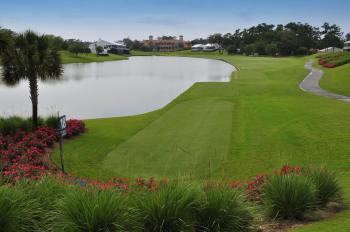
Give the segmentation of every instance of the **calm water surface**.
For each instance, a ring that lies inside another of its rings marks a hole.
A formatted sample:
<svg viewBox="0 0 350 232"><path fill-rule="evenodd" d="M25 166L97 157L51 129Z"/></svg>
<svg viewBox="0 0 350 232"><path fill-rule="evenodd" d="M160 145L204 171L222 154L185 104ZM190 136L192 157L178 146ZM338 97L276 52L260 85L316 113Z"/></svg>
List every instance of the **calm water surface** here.
<svg viewBox="0 0 350 232"><path fill-rule="evenodd" d="M39 115L57 114L58 110L61 114L65 114L70 118L78 118L85 119L139 114L155 110L164 106L196 82L219 82L228 81L231 72L235 70L233 66L221 61L205 59L174 57L130 57L130 60L93 63L64 65L64 73L60 81L48 81L39 83ZM31 106L28 83L24 81L15 87L8 87L0 82L0 116L16 115L29 116L31 112Z"/></svg>

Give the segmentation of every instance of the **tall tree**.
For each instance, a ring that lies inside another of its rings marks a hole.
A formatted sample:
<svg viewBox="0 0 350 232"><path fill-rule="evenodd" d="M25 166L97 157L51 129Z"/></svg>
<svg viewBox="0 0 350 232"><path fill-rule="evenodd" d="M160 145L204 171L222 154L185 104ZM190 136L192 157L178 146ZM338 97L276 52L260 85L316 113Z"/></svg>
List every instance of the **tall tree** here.
<svg viewBox="0 0 350 232"><path fill-rule="evenodd" d="M208 42L211 43L216 43L220 45L222 45L223 38L222 35L223 34L217 33L214 34L209 36L208 38Z"/></svg>
<svg viewBox="0 0 350 232"><path fill-rule="evenodd" d="M77 42L71 43L68 47L68 51L74 54L76 55L74 56L78 56L79 53L89 53L89 48L85 43L80 41L75 41Z"/></svg>
<svg viewBox="0 0 350 232"><path fill-rule="evenodd" d="M57 50L64 50L65 46L64 45L64 40L63 38L59 36L51 35L50 34L45 36L47 37L49 44L49 46L55 48Z"/></svg>
<svg viewBox="0 0 350 232"><path fill-rule="evenodd" d="M1 61L3 68L2 78L4 82L10 85L14 85L18 83L22 80L26 80L29 82L30 92L30 97L32 104L32 117L33 129L36 129L38 124L38 80L54 79L58 79L62 72L62 67L58 51L48 45L50 44L46 36L37 34L31 31L27 31L15 37L13 43L7 45L3 52Z"/></svg>
<svg viewBox="0 0 350 232"><path fill-rule="evenodd" d="M335 24L331 25L328 23L324 23L322 27L323 29L322 33L323 35L322 43L321 43L323 47L341 47L343 46L342 35L343 37L343 32L342 32L340 27L339 27Z"/></svg>

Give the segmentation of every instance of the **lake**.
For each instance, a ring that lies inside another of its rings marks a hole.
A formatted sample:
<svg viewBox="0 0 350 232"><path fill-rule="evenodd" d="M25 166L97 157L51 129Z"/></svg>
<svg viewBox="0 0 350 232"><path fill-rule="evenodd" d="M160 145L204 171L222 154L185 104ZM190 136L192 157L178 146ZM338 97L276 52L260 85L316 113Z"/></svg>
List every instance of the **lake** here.
<svg viewBox="0 0 350 232"><path fill-rule="evenodd" d="M131 57L127 60L95 63L70 64L64 65L64 71L61 80L39 82L39 114L43 116L60 113L65 115L69 118L77 118L82 119L132 115L144 113L161 108L170 102L196 82L222 82L229 81L230 73L236 69L227 63L217 60L195 58L146 56L148 57ZM18 115L25 116L31 116L31 104L29 96L29 88L26 80L14 87L8 87L0 82L0 116Z"/></svg>

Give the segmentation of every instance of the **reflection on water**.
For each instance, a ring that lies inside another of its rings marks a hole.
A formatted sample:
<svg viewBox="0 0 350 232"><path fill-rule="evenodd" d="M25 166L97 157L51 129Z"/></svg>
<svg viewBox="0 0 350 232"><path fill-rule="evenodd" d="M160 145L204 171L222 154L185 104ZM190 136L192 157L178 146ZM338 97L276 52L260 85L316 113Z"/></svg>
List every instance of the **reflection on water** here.
<svg viewBox="0 0 350 232"><path fill-rule="evenodd" d="M57 110L71 118L91 118L120 116L138 114L148 112L162 107L168 103L196 82L206 82L210 81L219 82L229 80L230 73L234 71L234 67L222 61L192 58L172 57L132 57L128 60L97 63L75 64L64 65L64 73L61 80L52 80L39 83L39 115L57 114ZM7 87L0 83L0 115L8 115L17 114L28 116L31 112L31 105L29 95L28 82L22 82L15 87Z"/></svg>

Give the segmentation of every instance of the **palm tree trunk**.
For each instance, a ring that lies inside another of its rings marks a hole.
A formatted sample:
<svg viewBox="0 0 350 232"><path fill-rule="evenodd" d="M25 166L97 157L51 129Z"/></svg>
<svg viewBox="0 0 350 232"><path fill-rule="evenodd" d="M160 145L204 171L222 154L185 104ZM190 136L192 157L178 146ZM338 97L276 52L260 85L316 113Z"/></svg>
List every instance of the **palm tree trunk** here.
<svg viewBox="0 0 350 232"><path fill-rule="evenodd" d="M36 130L38 125L38 85L37 78L35 77L30 77L29 79L30 93L30 97L32 104L32 124L33 130Z"/></svg>

